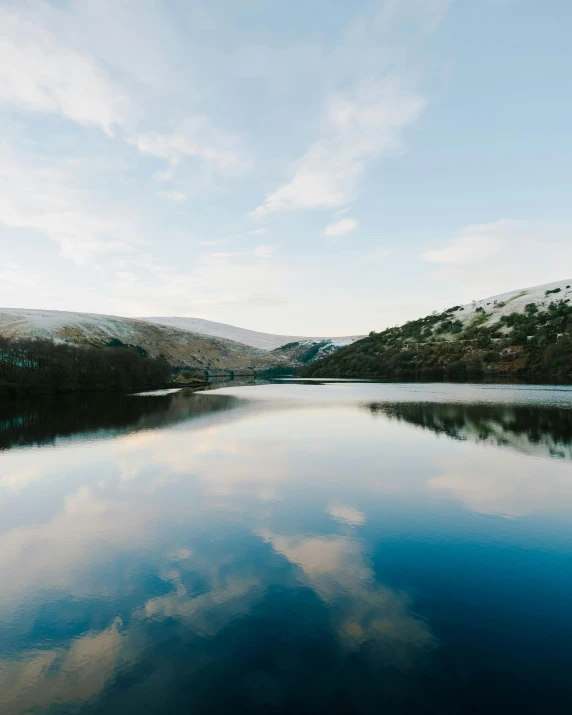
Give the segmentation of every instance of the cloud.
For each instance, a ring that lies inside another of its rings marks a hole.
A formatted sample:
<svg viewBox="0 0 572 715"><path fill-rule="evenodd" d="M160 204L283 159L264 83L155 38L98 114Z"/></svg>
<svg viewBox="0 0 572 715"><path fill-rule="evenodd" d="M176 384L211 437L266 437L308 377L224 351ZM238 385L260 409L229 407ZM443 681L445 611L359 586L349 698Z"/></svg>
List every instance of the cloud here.
<svg viewBox="0 0 572 715"><path fill-rule="evenodd" d="M174 172L173 167L168 167L170 168L158 170L153 173L152 178L156 181L161 183L166 182L172 181L174 177Z"/></svg>
<svg viewBox="0 0 572 715"><path fill-rule="evenodd" d="M16 264L8 262L0 270L0 281L9 283L27 288L34 288L37 283L36 279L24 271Z"/></svg>
<svg viewBox="0 0 572 715"><path fill-rule="evenodd" d="M389 256L393 253L390 249L378 249L365 254L365 259L368 261L376 261Z"/></svg>
<svg viewBox="0 0 572 715"><path fill-rule="evenodd" d="M365 523L365 515L361 512L351 507L343 505L332 505L327 508L327 512L335 519L351 525L360 525Z"/></svg>
<svg viewBox="0 0 572 715"><path fill-rule="evenodd" d="M363 82L352 95L341 95L331 98L326 109L323 125L323 137L315 142L295 165L293 178L275 191L269 194L261 205L250 214L254 217L261 217L269 214L303 209L334 208L342 206L355 198L359 181L363 176L369 162L384 154L396 151L400 148L400 133L403 128L414 123L427 102L422 96L406 88L398 77L394 75L377 82L371 81Z"/></svg>
<svg viewBox="0 0 572 715"><path fill-rule="evenodd" d="M301 52L300 57L312 57L311 63L292 63L303 85L308 76L318 80L319 86L308 92L308 99L322 108L315 138L288 171L289 178L267 195L262 203L249 214L256 218L280 212L322 208L330 209L343 207L356 197L360 182L370 165L381 157L402 150L402 132L417 121L429 100L419 88L420 74L418 68L423 60L421 53L429 35L437 29L449 6L449 0L391 0L376 4L375 12L356 17L344 28L341 41L329 50L322 48L316 53ZM276 53L264 51L265 71L276 66ZM293 59L290 52L282 61Z"/></svg>
<svg viewBox="0 0 572 715"><path fill-rule="evenodd" d="M541 460L525 459L520 455L495 449L485 450L481 448L467 445L462 454L456 454L440 459L439 466L441 471L439 475L430 479L428 483L429 487L449 494L460 501L469 509L480 513L511 517L525 516L536 513L552 513L563 505L572 503L572 483L570 479L570 465L564 461L552 461L549 470L543 469Z"/></svg>
<svg viewBox="0 0 572 715"><path fill-rule="evenodd" d="M156 313L185 314L192 312L200 313L202 317L210 317L210 310L216 307L238 305L267 306L283 305L291 300L284 288L285 265L271 259L277 247L260 244L248 250L226 251L222 250L202 251L189 272L178 267L154 261L151 257L139 254L127 257L124 262L126 267L138 267L148 273L147 277L139 281L137 285L126 286L124 282L116 284L112 294L115 311L141 315ZM221 241L201 241L202 246L219 246Z"/></svg>
<svg viewBox="0 0 572 715"><path fill-rule="evenodd" d="M420 254L421 259L438 265L433 277L441 283L453 283L463 290L460 300L506 292L510 288L526 287L558 280L565 278L566 266L572 265L572 244L569 239L571 226L565 222L503 220L470 226L461 230L454 239L442 247L426 251ZM471 287L471 295L467 295L467 287Z"/></svg>
<svg viewBox="0 0 572 715"><path fill-rule="evenodd" d="M175 191L162 191L164 192L159 192L159 196L168 200L176 202L180 202L186 200L187 196L183 193Z"/></svg>
<svg viewBox="0 0 572 715"><path fill-rule="evenodd" d="M185 120L173 132L165 133L142 133L130 138L130 142L136 146L141 153L152 155L169 161L173 166L186 158L192 158L199 159L215 167L219 172L230 173L246 168L248 164L239 152L237 139L213 126L205 115L196 115ZM163 172L158 177L160 181L171 177Z"/></svg>
<svg viewBox="0 0 572 715"><path fill-rule="evenodd" d="M270 257L276 248L275 246L263 245L262 244L255 247L252 251L252 255L259 259L263 259L262 260L270 258Z"/></svg>
<svg viewBox="0 0 572 715"><path fill-rule="evenodd" d="M356 219L347 217L329 225L323 230L322 235L325 237L337 237L349 233L358 227L359 223Z"/></svg>
<svg viewBox="0 0 572 715"><path fill-rule="evenodd" d="M25 162L4 147L0 146L0 224L8 227L38 231L59 244L62 255L79 264L86 263L89 258L96 254L107 253L124 253L132 251L135 246L143 243L133 226L134 221L123 213L116 212L111 208L102 208L93 204L91 196L77 187L73 175L67 175L64 162L58 162L58 167L47 161Z"/></svg>
<svg viewBox="0 0 572 715"><path fill-rule="evenodd" d="M230 242L233 238L218 238L220 239L215 239L203 240L199 242L199 245L205 247L212 247L217 246L224 245Z"/></svg>
<svg viewBox="0 0 572 715"><path fill-rule="evenodd" d="M25 110L60 115L79 124L97 126L110 136L113 126L124 124L129 104L127 96L106 74L89 55L81 53L59 41L55 36L21 12L5 7L0 9L0 103L8 104ZM63 13L52 8L51 13L65 17Z"/></svg>
<svg viewBox="0 0 572 715"><path fill-rule="evenodd" d="M426 261L444 264L466 265L485 260L499 253L502 249L502 244L508 240L517 240L524 225L516 221L503 220L497 222L470 226L462 230L459 236L443 248L425 252L420 256Z"/></svg>
<svg viewBox="0 0 572 715"><path fill-rule="evenodd" d="M117 618L105 630L91 631L52 649L39 649L20 652L19 658L0 661L0 679L1 703L13 712L20 712L48 708L52 702L74 703L88 701L98 695L113 676L121 650L123 633L121 619Z"/></svg>
<svg viewBox="0 0 572 715"><path fill-rule="evenodd" d="M199 246L216 246L228 244L241 239L257 236L267 235L268 231L265 229L256 229L254 230L250 230L245 233L242 233L214 239L206 239L199 242Z"/></svg>
<svg viewBox="0 0 572 715"><path fill-rule="evenodd" d="M406 18L411 26L411 32L417 34L427 34L435 31L443 20L453 0L387 0L381 3L375 22L381 32L390 33L394 30L396 24Z"/></svg>
<svg viewBox="0 0 572 715"><path fill-rule="evenodd" d="M403 671L412 665L421 654L438 646L437 640L426 624L413 614L407 594L399 593L377 582L364 556L361 544L355 540L338 535L288 536L264 531L259 535L270 543L275 552L281 554L291 563L299 567L302 573L301 578L328 606L332 624L342 645L349 649L360 648L365 642L369 648L383 654L385 664L389 663Z"/></svg>

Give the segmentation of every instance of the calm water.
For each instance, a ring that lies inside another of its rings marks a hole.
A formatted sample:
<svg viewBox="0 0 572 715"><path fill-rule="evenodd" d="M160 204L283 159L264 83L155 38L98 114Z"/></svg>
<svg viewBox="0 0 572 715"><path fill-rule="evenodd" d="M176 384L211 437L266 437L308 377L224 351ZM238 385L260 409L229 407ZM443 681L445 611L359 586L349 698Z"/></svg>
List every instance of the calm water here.
<svg viewBox="0 0 572 715"><path fill-rule="evenodd" d="M454 714L571 713L572 701L572 388L352 383L287 383L228 388L203 393L113 397L73 397L0 406L0 712L5 713L170 713L323 713Z"/></svg>

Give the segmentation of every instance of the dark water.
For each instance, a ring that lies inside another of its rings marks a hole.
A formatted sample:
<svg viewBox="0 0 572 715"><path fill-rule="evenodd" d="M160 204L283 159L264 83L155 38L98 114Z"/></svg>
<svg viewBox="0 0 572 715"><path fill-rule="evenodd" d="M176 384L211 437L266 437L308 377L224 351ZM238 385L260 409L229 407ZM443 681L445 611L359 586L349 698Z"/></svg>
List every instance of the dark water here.
<svg viewBox="0 0 572 715"><path fill-rule="evenodd" d="M572 388L350 383L232 387L204 393L114 397L89 396L6 404L0 407L0 709L1 713L323 713L454 714L571 713L572 701Z"/></svg>

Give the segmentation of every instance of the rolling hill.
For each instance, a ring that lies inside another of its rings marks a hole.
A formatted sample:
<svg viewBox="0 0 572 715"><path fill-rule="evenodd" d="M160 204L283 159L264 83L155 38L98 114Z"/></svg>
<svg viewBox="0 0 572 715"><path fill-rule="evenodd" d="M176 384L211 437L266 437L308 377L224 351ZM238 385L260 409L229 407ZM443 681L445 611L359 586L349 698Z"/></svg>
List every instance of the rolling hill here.
<svg viewBox="0 0 572 715"><path fill-rule="evenodd" d="M164 357L173 367L186 368L213 373L234 371L252 373L278 367L285 368L303 365L349 342L355 338L331 339L296 338L292 348L292 336L281 336L256 332L193 318L158 318L156 323L149 318L145 319L63 311L5 308L0 310L0 335L13 338L44 338L76 345L104 346L109 344L134 346L153 357ZM286 343L286 349L279 348Z"/></svg>
<svg viewBox="0 0 572 715"><path fill-rule="evenodd" d="M139 319L150 323L162 325L219 338L230 340L267 351L271 351L293 342L314 343L327 341L335 345L346 345L364 336L328 337L314 337L271 334L245 329L230 325L193 317L145 317Z"/></svg>
<svg viewBox="0 0 572 715"><path fill-rule="evenodd" d="M152 357L165 357L172 366L193 368L198 370L221 371L237 370L254 371L273 366L280 362L278 357L256 348L229 340L204 335L190 331L137 319L85 313L18 309L0 309L0 335L23 338L38 337L79 345L103 346L115 341L143 349Z"/></svg>
<svg viewBox="0 0 572 715"><path fill-rule="evenodd" d="M454 306L441 313L434 312L426 317L378 333L372 332L369 336L303 368L299 374L308 377L354 377L395 379L425 377L459 378L484 375L553 380L572 380L572 278L544 285L513 291L468 304Z"/></svg>

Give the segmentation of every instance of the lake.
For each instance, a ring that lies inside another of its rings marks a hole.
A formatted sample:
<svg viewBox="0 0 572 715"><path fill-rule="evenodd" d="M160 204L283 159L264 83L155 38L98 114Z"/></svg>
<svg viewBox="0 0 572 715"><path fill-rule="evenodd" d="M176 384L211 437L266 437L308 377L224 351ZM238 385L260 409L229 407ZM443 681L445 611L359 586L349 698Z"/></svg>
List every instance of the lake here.
<svg viewBox="0 0 572 715"><path fill-rule="evenodd" d="M7 403L0 407L0 712L5 713L175 714L182 713L387 713L392 715L570 713L572 701L572 387L281 381L274 384L228 387L199 393L171 392L132 396L86 395Z"/></svg>

